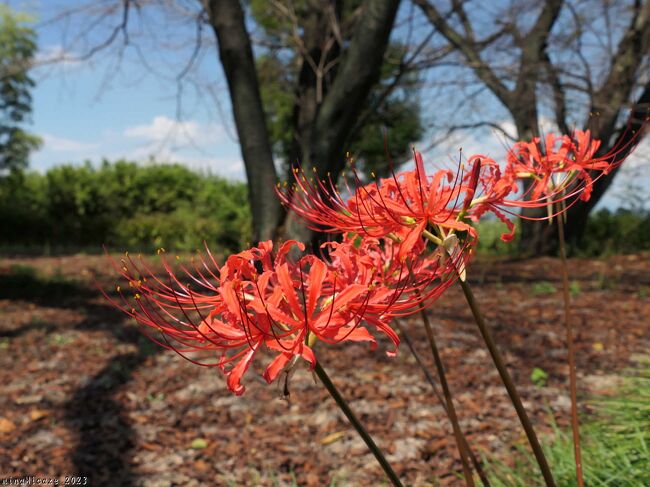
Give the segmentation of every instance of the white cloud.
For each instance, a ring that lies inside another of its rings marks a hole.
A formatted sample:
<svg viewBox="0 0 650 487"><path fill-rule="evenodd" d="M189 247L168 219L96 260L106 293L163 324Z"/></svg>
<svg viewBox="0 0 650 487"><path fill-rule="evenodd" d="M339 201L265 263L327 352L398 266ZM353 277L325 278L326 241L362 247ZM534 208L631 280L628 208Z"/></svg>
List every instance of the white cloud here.
<svg viewBox="0 0 650 487"><path fill-rule="evenodd" d="M173 119L163 115L158 115L149 123L127 127L122 134L128 138L139 139L145 142L153 143L163 145L169 144L180 145L190 145L205 144L217 142L223 138L225 132L222 126L217 124L204 124L194 121L181 121Z"/></svg>
<svg viewBox="0 0 650 487"><path fill-rule="evenodd" d="M78 153L84 155L88 155L86 153L96 150L99 146L99 143L89 143L66 138L56 136L49 134L42 134L41 137L43 140L43 146L41 150L46 150L55 152Z"/></svg>
<svg viewBox="0 0 650 487"><path fill-rule="evenodd" d="M128 149L119 149L120 155L131 160L145 160L152 159L160 162L181 163L195 170L217 174L230 178L240 180L245 179L244 166L242 161L238 154L238 146L227 139L223 126L215 123L201 123L195 120L179 121L163 115L154 117L149 123L136 125L125 128L120 134L126 142L133 141L136 145Z"/></svg>
<svg viewBox="0 0 650 487"><path fill-rule="evenodd" d="M184 164L195 170L219 175L230 179L241 180L246 180L245 167L243 161L238 157L216 157L218 158L185 157L179 154L174 161Z"/></svg>
<svg viewBox="0 0 650 487"><path fill-rule="evenodd" d="M34 59L34 63L36 66L49 65L55 65L67 67L77 66L83 64L78 55L66 49L62 46L58 44L42 47L36 54Z"/></svg>
<svg viewBox="0 0 650 487"><path fill-rule="evenodd" d="M639 144L622 167L622 171L633 171L640 170L645 171L648 175L650 172L650 136L646 136Z"/></svg>

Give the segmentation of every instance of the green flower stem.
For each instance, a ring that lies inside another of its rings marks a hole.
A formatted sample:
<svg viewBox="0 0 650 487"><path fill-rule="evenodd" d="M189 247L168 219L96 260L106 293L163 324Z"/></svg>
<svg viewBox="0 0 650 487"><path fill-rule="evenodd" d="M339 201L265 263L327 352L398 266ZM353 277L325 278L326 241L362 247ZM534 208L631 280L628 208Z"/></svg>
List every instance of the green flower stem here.
<svg viewBox="0 0 650 487"><path fill-rule="evenodd" d="M415 348L413 343L405 328L401 324L399 320L395 319L394 321L401 335L416 361L416 362L421 369L432 388L434 395L449 417L449 410L445 400L440 393L435 380L426 367ZM460 438L464 448L467 452L474 467L485 487L491 487L489 480L476 456L472 450L462 430L460 430Z"/></svg>
<svg viewBox="0 0 650 487"><path fill-rule="evenodd" d="M430 322L424 310L421 310L420 314L426 330L428 340L439 377L447 407L448 415L452 424L453 431L459 452L465 480L468 487L474 487L473 477L469 466L467 450L461 438L462 436L450 389L447 381L443 363L436 342Z"/></svg>
<svg viewBox="0 0 650 487"><path fill-rule="evenodd" d="M514 383L506 367L502 357L486 324L472 291L467 282L459 278L458 281L462 288L475 320L501 378L513 404L537 461L545 481L547 487L555 487L556 485L549 466L531 422L526 412Z"/></svg>
<svg viewBox="0 0 650 487"><path fill-rule="evenodd" d="M465 480L467 487L474 487L474 482L469 463L467 450L462 440L462 434L455 409L450 389L446 377L443 365L435 339L431 325L424 309L419 312L426 330L427 337L443 391L445 400L447 406L446 410L451 423L463 470ZM412 279L414 279L414 274L409 265L409 272ZM419 299L420 294L418 290L414 292Z"/></svg>
<svg viewBox="0 0 650 487"><path fill-rule="evenodd" d="M581 448L578 413L577 406L577 385L574 344L572 324L570 318L570 304L569 281L564 230L564 225L560 214L557 218L559 245L559 249L562 266L564 313L564 321L566 332L566 337L568 354L570 387L571 407L571 417L575 464L578 487L583 487L584 485L581 455Z"/></svg>
<svg viewBox="0 0 650 487"><path fill-rule="evenodd" d="M403 487L403 485L383 454L363 425L354 413L347 402L342 396L326 372L322 367L318 361L314 367L315 372L327 390L366 444L377 460L393 485L397 487Z"/></svg>

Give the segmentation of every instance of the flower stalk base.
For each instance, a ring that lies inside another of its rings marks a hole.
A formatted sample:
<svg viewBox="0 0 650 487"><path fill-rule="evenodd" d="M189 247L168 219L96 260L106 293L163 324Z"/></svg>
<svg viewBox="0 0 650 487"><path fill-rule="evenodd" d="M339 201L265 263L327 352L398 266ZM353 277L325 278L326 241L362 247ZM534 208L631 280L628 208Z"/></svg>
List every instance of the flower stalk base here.
<svg viewBox="0 0 650 487"><path fill-rule="evenodd" d="M533 427L524 407L515 385L506 367L502 357L487 326L471 289L466 281L458 279L478 327L495 365L516 411L534 454L543 476L547 487L556 487L550 468Z"/></svg>
<svg viewBox="0 0 650 487"><path fill-rule="evenodd" d="M584 487L583 473L581 455L581 446L579 428L579 423L577 405L577 383L573 331L570 316L570 303L569 280L566 252L566 246L564 232L564 224L560 215L557 219L560 256L562 265L563 292L564 310L564 322L565 326L568 356L570 389L571 405L571 418L577 485L580 487Z"/></svg>
<svg viewBox="0 0 650 487"><path fill-rule="evenodd" d="M326 372L322 367L318 361L314 367L314 371L337 404L361 437L380 464L386 475L394 486L399 487L403 487L402 483L383 454L363 425L352 410L347 402L342 396Z"/></svg>

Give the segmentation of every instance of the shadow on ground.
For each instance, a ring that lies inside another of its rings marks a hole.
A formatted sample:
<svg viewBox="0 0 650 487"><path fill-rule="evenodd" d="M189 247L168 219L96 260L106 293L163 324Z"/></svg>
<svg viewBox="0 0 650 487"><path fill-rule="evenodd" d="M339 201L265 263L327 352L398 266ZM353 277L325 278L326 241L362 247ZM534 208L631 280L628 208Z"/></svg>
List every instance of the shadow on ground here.
<svg viewBox="0 0 650 487"><path fill-rule="evenodd" d="M130 486L136 483L130 460L134 443L135 433L119 402L113 398L118 391L131 381L134 373L150 355L157 353L159 349L146 339L134 324L127 321L124 316L106 301L97 287L91 284L67 279L61 275L46 276L39 274L36 269L30 266L17 265L0 271L0 299L30 303L39 306L73 309L84 313L85 319L71 329L88 332L101 331L112 335L114 345L134 345L138 351L114 355L102 369L74 391L64 405L64 420L68 427L76 433L77 445L71 457L76 471L70 474L87 477L89 485L111 485ZM71 328L64 323L33 321L9 330L0 330L0 339L14 339L34 331L49 335Z"/></svg>

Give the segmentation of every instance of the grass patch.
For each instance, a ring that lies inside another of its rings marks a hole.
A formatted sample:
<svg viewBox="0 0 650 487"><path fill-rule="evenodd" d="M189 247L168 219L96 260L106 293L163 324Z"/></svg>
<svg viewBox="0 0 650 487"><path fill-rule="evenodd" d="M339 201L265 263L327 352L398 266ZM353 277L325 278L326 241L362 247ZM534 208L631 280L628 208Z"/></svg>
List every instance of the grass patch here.
<svg viewBox="0 0 650 487"><path fill-rule="evenodd" d="M575 280L570 282L569 289L570 293L572 297L576 297L581 294L582 291L580 283Z"/></svg>
<svg viewBox="0 0 650 487"><path fill-rule="evenodd" d="M537 296L542 295L556 293L557 289L553 283L546 281L540 281L533 284L531 291L533 295Z"/></svg>
<svg viewBox="0 0 650 487"><path fill-rule="evenodd" d="M593 399L589 402L595 409L595 415L583 419L581 430L584 477L586 486L638 487L650 485L650 363L646 363L640 372L626 377L615 395ZM543 482L533 457L524 446L518 446L514 466L493 462L488 465L492 485L496 487L527 487L542 486ZM553 471L558 487L572 487L576 485L572 438L570 429L559 429L556 425L553 439L542 439L547 457Z"/></svg>

